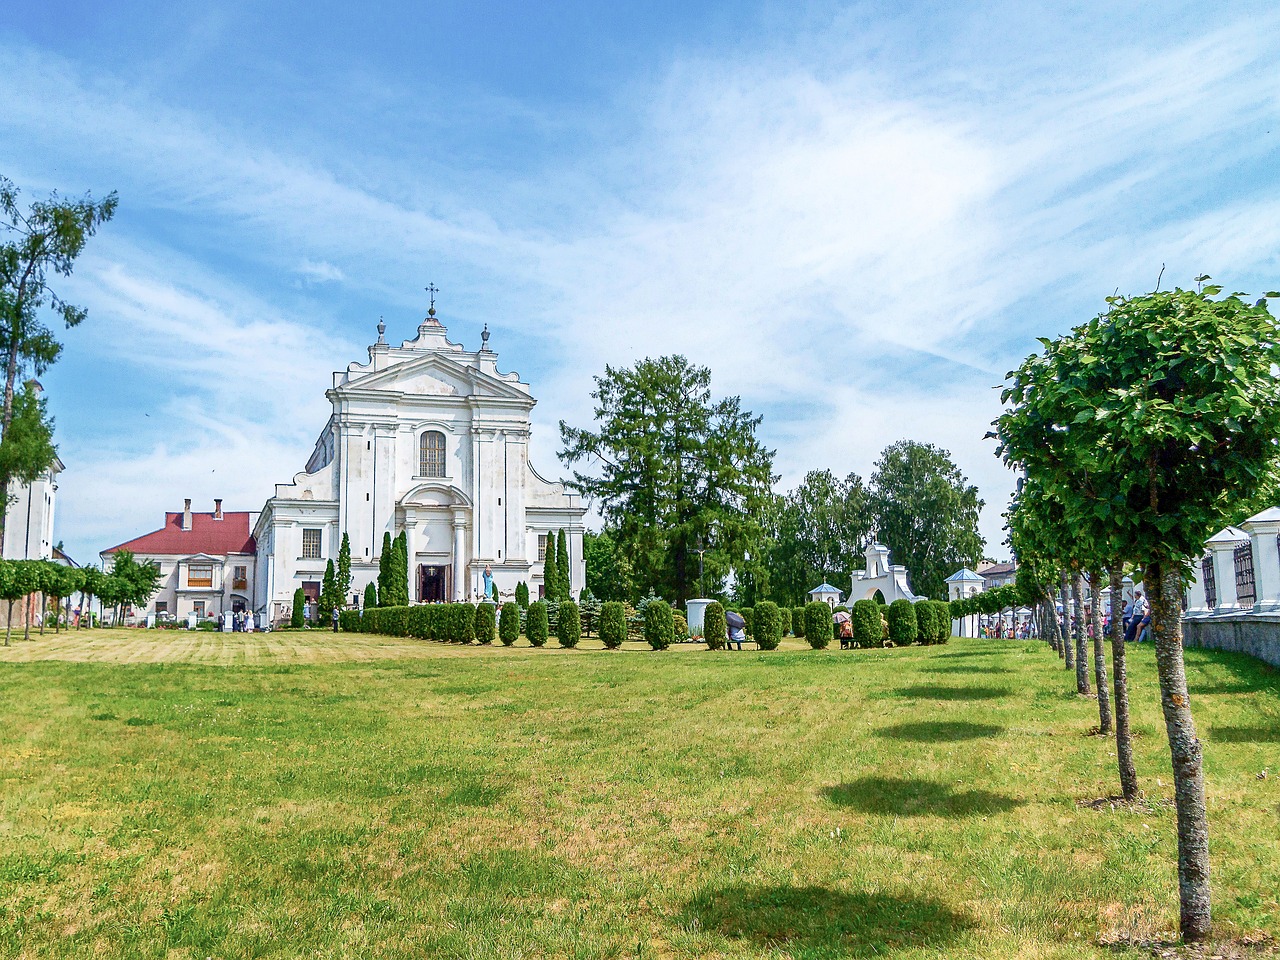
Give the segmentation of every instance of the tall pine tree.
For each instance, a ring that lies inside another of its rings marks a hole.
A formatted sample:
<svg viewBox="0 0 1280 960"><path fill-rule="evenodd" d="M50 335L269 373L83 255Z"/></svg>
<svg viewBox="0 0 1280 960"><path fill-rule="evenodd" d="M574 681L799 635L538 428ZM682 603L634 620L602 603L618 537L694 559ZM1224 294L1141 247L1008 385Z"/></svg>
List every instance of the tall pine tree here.
<svg viewBox="0 0 1280 960"><path fill-rule="evenodd" d="M379 571L377 581L378 605L384 607L394 605L392 596L389 591L393 576L392 571L395 563L392 539L389 532L384 532L384 536L379 561Z"/></svg>
<svg viewBox="0 0 1280 960"><path fill-rule="evenodd" d="M556 560L557 570L557 583L560 593L559 600L564 601L571 599L571 580L566 535L564 529L560 529L557 538Z"/></svg>

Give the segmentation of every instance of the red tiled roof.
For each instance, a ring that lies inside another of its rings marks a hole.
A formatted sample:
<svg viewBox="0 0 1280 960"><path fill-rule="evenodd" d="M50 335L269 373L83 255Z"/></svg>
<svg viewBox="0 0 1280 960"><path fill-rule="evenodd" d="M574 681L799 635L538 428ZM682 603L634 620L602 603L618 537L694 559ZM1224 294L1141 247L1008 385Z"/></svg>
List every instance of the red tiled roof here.
<svg viewBox="0 0 1280 960"><path fill-rule="evenodd" d="M215 519L213 513L192 513L192 530L182 530L183 512L166 512L163 528L110 548L102 552L111 553L126 549L136 554L151 555L176 555L185 556L203 553L216 556L232 553L256 554L256 543L251 533L249 512L224 511L221 519Z"/></svg>

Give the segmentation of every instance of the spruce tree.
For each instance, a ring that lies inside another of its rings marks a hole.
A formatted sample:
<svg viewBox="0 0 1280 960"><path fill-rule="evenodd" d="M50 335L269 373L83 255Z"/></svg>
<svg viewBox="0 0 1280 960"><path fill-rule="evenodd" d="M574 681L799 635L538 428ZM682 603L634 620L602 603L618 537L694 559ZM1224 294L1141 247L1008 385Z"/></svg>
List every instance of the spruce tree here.
<svg viewBox="0 0 1280 960"><path fill-rule="evenodd" d="M351 552L349 536L345 531L342 537L336 572L335 584L339 604L345 606L349 597L352 583L351 564Z"/></svg>
<svg viewBox="0 0 1280 960"><path fill-rule="evenodd" d="M377 590L375 583L371 581L366 586L364 593L364 608L367 610L378 606Z"/></svg>
<svg viewBox="0 0 1280 960"><path fill-rule="evenodd" d="M393 598L388 592L388 588L392 581L391 568L394 562L394 556L391 536L389 532L384 532L384 536L379 561L379 572L377 580L377 592L380 606L393 606Z"/></svg>
<svg viewBox="0 0 1280 960"><path fill-rule="evenodd" d="M566 601L571 599L571 581L566 533L564 529L560 529L557 538L556 560L557 572L557 584L560 591L559 600Z"/></svg>

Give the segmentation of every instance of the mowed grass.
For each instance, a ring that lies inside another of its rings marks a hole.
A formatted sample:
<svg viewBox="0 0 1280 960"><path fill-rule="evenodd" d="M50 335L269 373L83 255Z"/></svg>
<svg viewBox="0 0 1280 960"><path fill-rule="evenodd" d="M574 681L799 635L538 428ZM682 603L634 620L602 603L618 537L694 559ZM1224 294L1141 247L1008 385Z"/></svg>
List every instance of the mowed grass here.
<svg viewBox="0 0 1280 960"><path fill-rule="evenodd" d="M1137 762L1151 804L1133 810L1079 805L1116 792L1112 741L1088 735L1098 716L1048 649L1033 642L954 640L946 646L882 651L668 652L467 648L346 634L204 635L104 631L31 641L0 652L0 955L8 957L645 957L1114 957L1099 940L1167 934L1176 929L1176 850L1169 769L1150 646L1131 650ZM1276 933L1280 884L1280 674L1247 657L1187 651L1192 698L1206 748L1216 918L1224 937Z"/></svg>

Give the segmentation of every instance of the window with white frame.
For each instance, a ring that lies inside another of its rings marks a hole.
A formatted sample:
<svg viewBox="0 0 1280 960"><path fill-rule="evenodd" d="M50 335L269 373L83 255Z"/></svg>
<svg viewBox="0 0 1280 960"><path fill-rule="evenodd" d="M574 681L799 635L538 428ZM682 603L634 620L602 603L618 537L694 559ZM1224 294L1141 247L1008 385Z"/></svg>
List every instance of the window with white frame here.
<svg viewBox="0 0 1280 960"><path fill-rule="evenodd" d="M548 534L540 534L538 537L537 560L542 561L545 559L547 551Z"/></svg>
<svg viewBox="0 0 1280 960"><path fill-rule="evenodd" d="M317 528L304 528L302 532L302 557L305 559L321 559L321 537L322 531Z"/></svg>
<svg viewBox="0 0 1280 960"><path fill-rule="evenodd" d="M445 468L445 438L442 432L436 431L427 431L422 434L420 440L420 477L441 478L446 477Z"/></svg>

